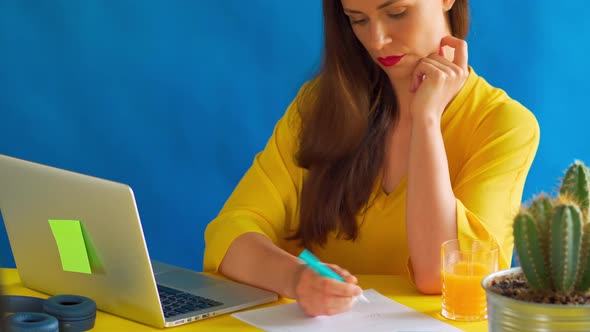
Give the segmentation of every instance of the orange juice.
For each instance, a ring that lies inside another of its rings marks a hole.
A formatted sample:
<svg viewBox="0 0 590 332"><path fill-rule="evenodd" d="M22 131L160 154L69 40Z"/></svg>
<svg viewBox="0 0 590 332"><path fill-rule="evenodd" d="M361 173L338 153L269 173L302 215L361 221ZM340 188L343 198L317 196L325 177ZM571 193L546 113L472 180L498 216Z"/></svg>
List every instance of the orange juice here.
<svg viewBox="0 0 590 332"><path fill-rule="evenodd" d="M470 262L457 262L447 267L443 273L442 305L443 309L443 316L448 317L454 317L459 320L465 320L482 319L486 318L486 301L485 292L481 285L483 277L492 272L489 266L480 263Z"/></svg>

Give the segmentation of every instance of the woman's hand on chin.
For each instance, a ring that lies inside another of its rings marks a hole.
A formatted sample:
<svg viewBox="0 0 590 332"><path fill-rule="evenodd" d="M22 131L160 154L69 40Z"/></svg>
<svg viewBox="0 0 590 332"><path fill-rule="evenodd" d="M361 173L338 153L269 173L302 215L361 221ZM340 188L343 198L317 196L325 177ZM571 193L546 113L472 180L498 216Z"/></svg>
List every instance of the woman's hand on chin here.
<svg viewBox="0 0 590 332"><path fill-rule="evenodd" d="M468 74L468 50L467 43L463 40L450 36L442 38L438 54L433 53L419 61L414 70L412 76L412 80L410 84L410 92L414 94L410 104L410 112L413 119L424 116L440 120L440 119L445 108L461 89L467 78ZM443 56L443 46L448 46L454 49L454 57L452 62Z"/></svg>

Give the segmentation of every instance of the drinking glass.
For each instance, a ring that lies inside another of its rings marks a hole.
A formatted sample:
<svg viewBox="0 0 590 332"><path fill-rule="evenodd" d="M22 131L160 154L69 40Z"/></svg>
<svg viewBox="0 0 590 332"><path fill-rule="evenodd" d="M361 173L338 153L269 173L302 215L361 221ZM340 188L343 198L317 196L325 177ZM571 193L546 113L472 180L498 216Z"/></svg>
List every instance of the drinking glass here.
<svg viewBox="0 0 590 332"><path fill-rule="evenodd" d="M487 319L486 299L485 292L481 285L482 279L487 275L498 270L498 245L494 242L468 239L462 240L455 239L443 242L441 251L442 261L442 316L449 319L459 321L474 321Z"/></svg>

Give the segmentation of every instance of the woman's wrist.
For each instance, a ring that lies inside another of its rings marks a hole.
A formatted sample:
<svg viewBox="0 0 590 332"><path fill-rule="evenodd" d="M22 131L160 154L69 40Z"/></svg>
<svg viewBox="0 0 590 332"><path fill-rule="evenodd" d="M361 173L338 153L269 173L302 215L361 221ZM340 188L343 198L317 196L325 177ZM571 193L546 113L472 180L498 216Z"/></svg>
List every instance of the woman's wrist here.
<svg viewBox="0 0 590 332"><path fill-rule="evenodd" d="M435 113L437 112L425 112L418 115L413 115L411 128L413 133L420 132L426 132L431 130L435 130L440 132L441 120L440 116Z"/></svg>
<svg viewBox="0 0 590 332"><path fill-rule="evenodd" d="M296 290L300 280L303 273L306 269L307 265L303 263L298 263L294 268L292 273L290 273L290 280L288 280L287 287L285 294L286 297L291 298L297 300L297 294Z"/></svg>

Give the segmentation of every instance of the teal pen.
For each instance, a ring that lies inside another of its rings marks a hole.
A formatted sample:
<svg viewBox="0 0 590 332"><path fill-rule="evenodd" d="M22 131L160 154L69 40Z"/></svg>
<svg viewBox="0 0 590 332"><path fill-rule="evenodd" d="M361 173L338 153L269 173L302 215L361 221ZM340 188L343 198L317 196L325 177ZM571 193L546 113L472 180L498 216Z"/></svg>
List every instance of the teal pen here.
<svg viewBox="0 0 590 332"><path fill-rule="evenodd" d="M302 253L298 257L304 262L313 270L320 275L324 277L331 278L340 281L344 282L345 280L339 275L323 263L307 249L304 249ZM356 298L367 303L371 302L362 294L362 293Z"/></svg>

